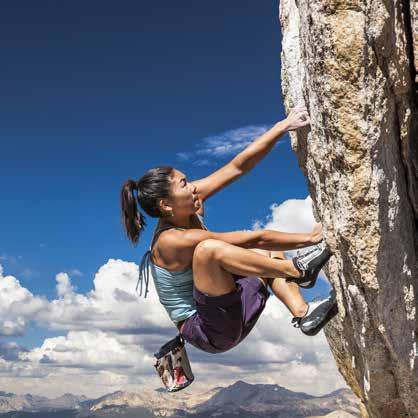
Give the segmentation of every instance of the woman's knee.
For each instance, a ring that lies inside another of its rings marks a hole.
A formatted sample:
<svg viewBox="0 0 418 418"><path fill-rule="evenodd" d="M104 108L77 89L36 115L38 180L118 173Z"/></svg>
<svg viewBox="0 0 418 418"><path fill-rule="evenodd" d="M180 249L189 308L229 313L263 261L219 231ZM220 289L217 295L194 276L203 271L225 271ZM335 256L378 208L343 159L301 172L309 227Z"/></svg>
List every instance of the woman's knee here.
<svg viewBox="0 0 418 418"><path fill-rule="evenodd" d="M200 242L195 248L193 256L193 259L199 259L197 260L206 259L216 260L226 245L226 243L222 241L214 239L207 239Z"/></svg>

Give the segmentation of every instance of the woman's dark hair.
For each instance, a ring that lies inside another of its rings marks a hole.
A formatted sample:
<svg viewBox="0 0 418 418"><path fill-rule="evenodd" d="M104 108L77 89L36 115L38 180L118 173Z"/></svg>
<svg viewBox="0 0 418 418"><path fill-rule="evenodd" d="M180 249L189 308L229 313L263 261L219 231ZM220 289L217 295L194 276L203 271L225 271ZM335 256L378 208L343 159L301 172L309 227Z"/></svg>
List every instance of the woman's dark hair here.
<svg viewBox="0 0 418 418"><path fill-rule="evenodd" d="M169 166L163 166L151 169L144 174L137 182L130 180L125 181L121 190L121 198L122 220L128 237L135 246L138 243L140 234L146 225L145 217L138 209L136 202L137 201L143 210L151 217L161 217L162 214L158 203L160 199L168 198L170 193L170 177L173 171L173 167ZM135 198L134 191L138 192Z"/></svg>

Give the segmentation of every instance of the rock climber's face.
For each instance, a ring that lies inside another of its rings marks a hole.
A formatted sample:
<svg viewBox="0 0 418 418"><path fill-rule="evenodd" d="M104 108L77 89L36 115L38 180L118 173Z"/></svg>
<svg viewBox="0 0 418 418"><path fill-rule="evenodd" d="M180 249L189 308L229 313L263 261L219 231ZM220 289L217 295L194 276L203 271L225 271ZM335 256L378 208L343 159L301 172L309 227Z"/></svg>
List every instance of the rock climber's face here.
<svg viewBox="0 0 418 418"><path fill-rule="evenodd" d="M189 182L185 174L175 169L174 169L171 175L170 181L171 185L170 190L170 198L166 200L166 206L164 207L165 211L172 212L176 215L184 216L194 214L200 207L200 202L198 198L196 186Z"/></svg>

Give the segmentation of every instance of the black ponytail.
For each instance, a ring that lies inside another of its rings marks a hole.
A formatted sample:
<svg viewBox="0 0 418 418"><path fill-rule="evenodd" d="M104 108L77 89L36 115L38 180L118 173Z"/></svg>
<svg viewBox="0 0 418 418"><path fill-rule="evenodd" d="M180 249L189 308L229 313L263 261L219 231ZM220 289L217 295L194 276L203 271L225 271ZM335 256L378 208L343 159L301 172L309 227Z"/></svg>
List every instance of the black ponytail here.
<svg viewBox="0 0 418 418"><path fill-rule="evenodd" d="M122 220L128 237L135 246L139 240L139 235L146 225L146 222L144 217L137 208L136 199L134 192L138 190L136 182L132 180L128 180L122 185L121 196Z"/></svg>
<svg viewBox="0 0 418 418"><path fill-rule="evenodd" d="M137 183L133 180L127 180L123 185L121 191L121 198L122 220L128 237L135 246L138 243L141 232L145 229L146 223L144 215L138 210L137 201L145 212L152 217L162 217L158 201L161 199L168 198L170 193L170 177L173 171L173 167L167 166L150 169ZM138 193L135 198L135 191Z"/></svg>

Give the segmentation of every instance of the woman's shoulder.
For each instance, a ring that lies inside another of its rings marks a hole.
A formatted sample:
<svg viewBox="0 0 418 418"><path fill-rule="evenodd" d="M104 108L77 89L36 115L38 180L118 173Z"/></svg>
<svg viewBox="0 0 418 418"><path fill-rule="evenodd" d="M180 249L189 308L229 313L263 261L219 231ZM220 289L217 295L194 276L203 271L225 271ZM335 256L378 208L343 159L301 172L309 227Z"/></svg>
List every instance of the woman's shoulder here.
<svg viewBox="0 0 418 418"><path fill-rule="evenodd" d="M151 261L156 265L165 269L172 270L182 270L186 268L186 265L190 265L190 261L185 259L185 256L180 249L181 245L182 236L186 230L173 228L162 232L154 244L151 253Z"/></svg>
<svg viewBox="0 0 418 418"><path fill-rule="evenodd" d="M193 256L193 249L185 247L185 234L187 233L188 229L172 227L161 232L154 243L152 250L152 259L153 263L164 268L171 270L183 269L191 265L191 261ZM207 229L204 224L202 215L196 214L195 219L191 226L192 229Z"/></svg>

